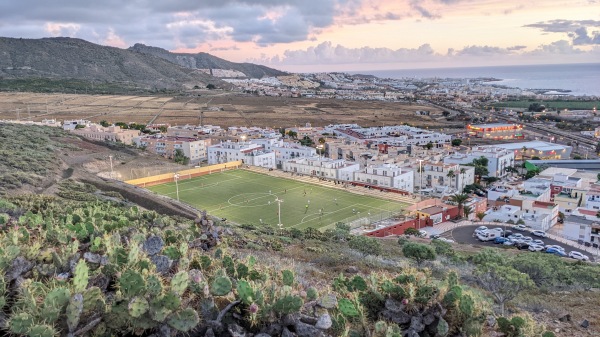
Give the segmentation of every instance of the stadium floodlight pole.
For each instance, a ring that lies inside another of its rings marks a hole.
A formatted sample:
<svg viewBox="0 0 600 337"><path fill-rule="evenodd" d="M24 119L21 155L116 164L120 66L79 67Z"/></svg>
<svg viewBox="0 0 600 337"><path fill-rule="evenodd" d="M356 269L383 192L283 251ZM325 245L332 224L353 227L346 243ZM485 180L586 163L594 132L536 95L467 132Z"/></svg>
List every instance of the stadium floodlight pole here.
<svg viewBox="0 0 600 337"><path fill-rule="evenodd" d="M176 184L176 191L177 201L179 201L179 194L178 185L179 173L175 173L174 175L174 179Z"/></svg>
<svg viewBox="0 0 600 337"><path fill-rule="evenodd" d="M281 231L283 225L281 221L281 204L283 201L284 200L278 198L275 200L278 204L278 225Z"/></svg>

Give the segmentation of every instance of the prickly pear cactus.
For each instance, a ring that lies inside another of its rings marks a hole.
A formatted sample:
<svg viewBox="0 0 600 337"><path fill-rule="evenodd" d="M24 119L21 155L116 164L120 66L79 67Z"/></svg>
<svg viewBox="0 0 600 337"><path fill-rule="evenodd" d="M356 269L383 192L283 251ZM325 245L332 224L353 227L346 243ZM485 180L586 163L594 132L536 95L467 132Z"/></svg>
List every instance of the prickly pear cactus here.
<svg viewBox="0 0 600 337"><path fill-rule="evenodd" d="M182 295L184 293L188 286L189 280L189 276L187 272L185 271L181 271L172 277L171 282L171 289L174 293L178 295Z"/></svg>
<svg viewBox="0 0 600 337"><path fill-rule="evenodd" d="M199 321L199 317L196 311L190 308L185 309L177 312L169 316L167 320L168 325L177 330L183 332L187 332L191 330L198 325Z"/></svg>
<svg viewBox="0 0 600 337"><path fill-rule="evenodd" d="M105 300L104 296L100 288L96 287L90 287L83 292L83 298L84 302L83 311L85 313L95 312L99 312L104 310Z"/></svg>
<svg viewBox="0 0 600 337"><path fill-rule="evenodd" d="M22 335L26 335L30 328L33 324L34 318L30 314L26 313L19 313L12 316L8 322L8 326L11 333Z"/></svg>
<svg viewBox="0 0 600 337"><path fill-rule="evenodd" d="M30 337L53 337L59 334L57 332L52 326L48 325L44 324L45 325L35 325L31 327L29 332L28 335Z"/></svg>
<svg viewBox="0 0 600 337"><path fill-rule="evenodd" d="M120 289L123 294L128 297L133 297L139 295L144 292L145 288L145 282L141 274L136 271L132 270L126 270L121 276L119 280Z"/></svg>
<svg viewBox="0 0 600 337"><path fill-rule="evenodd" d="M212 261L209 256L203 255L201 255L200 258L200 265L203 271L208 271L212 263Z"/></svg>
<svg viewBox="0 0 600 337"><path fill-rule="evenodd" d="M309 301L313 301L317 299L318 297L318 291L313 287L309 287L306 292L307 294L307 300Z"/></svg>
<svg viewBox="0 0 600 337"><path fill-rule="evenodd" d="M281 315L284 315L299 312L303 304L301 297L288 295L279 299L274 303L273 307L273 311Z"/></svg>
<svg viewBox="0 0 600 337"><path fill-rule="evenodd" d="M232 283L228 277L222 276L218 276L220 277L215 278L211 285L210 290L211 293L216 296L224 296L228 294L231 290L232 288Z"/></svg>
<svg viewBox="0 0 600 337"><path fill-rule="evenodd" d="M292 286L294 282L294 275L292 271L288 270L283 270L282 273L282 281L284 285L288 286Z"/></svg>
<svg viewBox="0 0 600 337"><path fill-rule="evenodd" d="M89 278L89 269L87 265L82 258L77 264L75 270L73 281L74 291L79 293L84 291L87 286Z"/></svg>
<svg viewBox="0 0 600 337"><path fill-rule="evenodd" d="M246 265L242 263L238 263L236 271L237 273L237 278L240 279L246 279L248 275L249 271L249 269Z"/></svg>
<svg viewBox="0 0 600 337"><path fill-rule="evenodd" d="M252 304L254 300L254 291L251 286L247 281L241 280L237 282L237 290L238 296L242 302L248 305Z"/></svg>
<svg viewBox="0 0 600 337"><path fill-rule="evenodd" d="M338 301L338 309L344 316L349 317L356 317L360 314L359 313L355 305L349 299L343 298Z"/></svg>
<svg viewBox="0 0 600 337"><path fill-rule="evenodd" d="M44 306L47 307L63 308L69 301L70 297L70 291L66 288L60 287L52 290L47 294L44 300Z"/></svg>
<svg viewBox="0 0 600 337"><path fill-rule="evenodd" d="M326 294L318 300L318 305L326 309L331 309L335 308L338 304L337 298L336 298L335 294L331 293L327 294Z"/></svg>
<svg viewBox="0 0 600 337"><path fill-rule="evenodd" d="M69 329L69 332L73 333L77 327L83 310L83 297L81 293L76 293L71 299L67 308L66 312L67 320L67 325Z"/></svg>
<svg viewBox="0 0 600 337"><path fill-rule="evenodd" d="M436 336L443 337L447 336L449 331L449 326L447 322L442 318L439 318L439 321L437 325L436 332Z"/></svg>
<svg viewBox="0 0 600 337"><path fill-rule="evenodd" d="M152 275L147 278L147 292L149 295L156 296L160 295L163 289L162 284L162 283L159 278L155 275Z"/></svg>
<svg viewBox="0 0 600 337"><path fill-rule="evenodd" d="M350 285L353 290L361 291L365 291L367 288L367 284L365 280L360 276L356 275L350 282Z"/></svg>
<svg viewBox="0 0 600 337"><path fill-rule="evenodd" d="M145 298L141 297L135 297L129 302L128 306L128 310L130 315L135 318L139 318L140 317L147 312L149 308L149 304L147 300Z"/></svg>
<svg viewBox="0 0 600 337"><path fill-rule="evenodd" d="M462 314L466 317L470 317L473 315L474 309L474 303L472 299L469 295L465 295L461 297L459 305L459 309Z"/></svg>

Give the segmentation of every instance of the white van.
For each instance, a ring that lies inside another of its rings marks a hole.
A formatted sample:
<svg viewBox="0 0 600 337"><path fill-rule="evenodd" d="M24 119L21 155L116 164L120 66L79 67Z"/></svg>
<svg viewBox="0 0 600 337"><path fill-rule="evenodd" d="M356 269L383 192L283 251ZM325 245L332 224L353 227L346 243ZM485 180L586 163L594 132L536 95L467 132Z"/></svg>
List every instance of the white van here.
<svg viewBox="0 0 600 337"><path fill-rule="evenodd" d="M477 235L477 239L481 241L491 241L498 237L501 237L500 233L499 233L495 231L485 231L487 232L482 232Z"/></svg>

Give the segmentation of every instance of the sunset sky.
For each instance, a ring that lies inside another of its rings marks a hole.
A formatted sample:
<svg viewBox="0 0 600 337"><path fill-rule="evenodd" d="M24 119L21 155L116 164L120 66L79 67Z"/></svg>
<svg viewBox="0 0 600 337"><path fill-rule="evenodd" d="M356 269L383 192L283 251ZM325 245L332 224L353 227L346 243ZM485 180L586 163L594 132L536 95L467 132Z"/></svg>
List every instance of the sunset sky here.
<svg viewBox="0 0 600 337"><path fill-rule="evenodd" d="M0 36L30 38L61 36L77 37L96 43L126 48L138 42L179 52L207 52L234 62L250 61L289 71L338 71L500 65L600 62L600 0L358 0L145 0L109 0L99 1L63 0L0 1Z"/></svg>

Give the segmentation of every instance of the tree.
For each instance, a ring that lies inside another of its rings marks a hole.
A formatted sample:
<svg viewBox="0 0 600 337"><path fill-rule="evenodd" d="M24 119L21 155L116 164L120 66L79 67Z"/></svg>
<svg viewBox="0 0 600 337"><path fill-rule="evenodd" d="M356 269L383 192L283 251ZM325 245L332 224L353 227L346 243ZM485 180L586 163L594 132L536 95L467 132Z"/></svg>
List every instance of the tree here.
<svg viewBox="0 0 600 337"><path fill-rule="evenodd" d="M349 247L358 251L363 254L363 256L371 255L375 255L377 256L381 254L382 250L380 242L376 239L360 235L356 235L358 236L353 236L349 242Z"/></svg>
<svg viewBox="0 0 600 337"><path fill-rule="evenodd" d="M297 132L290 130L289 132L288 130L288 134L287 132L289 138L294 139L298 138L297 137Z"/></svg>
<svg viewBox="0 0 600 337"><path fill-rule="evenodd" d="M472 207L464 205L462 210L463 214L463 216L467 219L468 219L470 214L472 214L473 210Z"/></svg>
<svg viewBox="0 0 600 337"><path fill-rule="evenodd" d="M301 145L306 146L312 146L313 144L313 140L308 136L304 136L303 139L300 140Z"/></svg>
<svg viewBox="0 0 600 337"><path fill-rule="evenodd" d="M522 291L534 285L528 275L517 270L510 266L503 265L498 263L486 263L478 266L475 270L475 275L481 287L491 293L495 301L500 307L501 315L504 316L505 312L505 303L513 299Z"/></svg>
<svg viewBox="0 0 600 337"><path fill-rule="evenodd" d="M449 200L457 204L459 212L459 215L463 214L463 206L465 202L469 199L469 196L467 194L463 193L461 194L455 194L451 196L450 196Z"/></svg>
<svg viewBox="0 0 600 337"><path fill-rule="evenodd" d="M482 221L486 214L483 212L478 212L477 211L476 216L479 220L480 221Z"/></svg>
<svg viewBox="0 0 600 337"><path fill-rule="evenodd" d="M455 170L449 170L447 174L447 176L450 180L452 183L453 178L457 177L456 176L455 172L453 171Z"/></svg>
<svg viewBox="0 0 600 337"><path fill-rule="evenodd" d="M462 140L457 138L458 139L453 139L451 143L453 147L458 147L462 144Z"/></svg>
<svg viewBox="0 0 600 337"><path fill-rule="evenodd" d="M318 139L319 144L325 144L326 141L325 138L321 137Z"/></svg>
<svg viewBox="0 0 600 337"><path fill-rule="evenodd" d="M500 180L500 178L495 177L491 177L490 176L483 178L483 179L487 185L493 184L495 182Z"/></svg>
<svg viewBox="0 0 600 337"><path fill-rule="evenodd" d="M420 268L422 262L427 261L435 260L436 256L435 250L430 246L423 244L411 242L404 244L402 251L405 257L415 260L415 261Z"/></svg>
<svg viewBox="0 0 600 337"><path fill-rule="evenodd" d="M216 89L216 86L213 84L209 84L205 87L210 90Z"/></svg>
<svg viewBox="0 0 600 337"><path fill-rule="evenodd" d="M110 122L109 124L106 120L103 120L98 123L103 127L107 127L110 126Z"/></svg>
<svg viewBox="0 0 600 337"><path fill-rule="evenodd" d="M464 190L465 179L466 169L464 168L460 168L459 174L460 172L462 180L462 185L463 185L461 189L462 190Z"/></svg>
<svg viewBox="0 0 600 337"><path fill-rule="evenodd" d="M431 141L429 142L425 145L425 147L427 150L431 150L433 147L434 145Z"/></svg>
<svg viewBox="0 0 600 337"><path fill-rule="evenodd" d="M183 151L180 149L176 149L175 151L174 158L173 158L175 162L180 164L183 165L188 165L189 163L189 158L185 156Z"/></svg>
<svg viewBox="0 0 600 337"><path fill-rule="evenodd" d="M420 236L420 234L419 230L416 229L411 227L412 228L407 228L404 232L405 235Z"/></svg>
<svg viewBox="0 0 600 337"><path fill-rule="evenodd" d="M579 155L574 155L573 158L575 160L580 160L583 158Z"/></svg>
<svg viewBox="0 0 600 337"><path fill-rule="evenodd" d="M454 256L455 254L451 244L450 243L439 240L432 240L431 243L434 248L435 252L437 255L450 256Z"/></svg>

